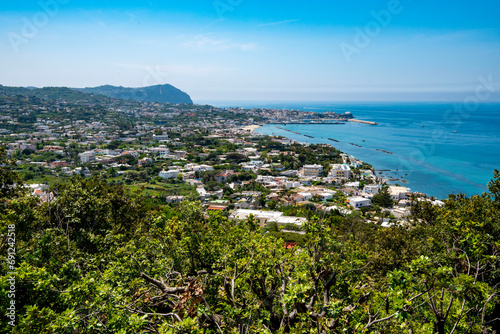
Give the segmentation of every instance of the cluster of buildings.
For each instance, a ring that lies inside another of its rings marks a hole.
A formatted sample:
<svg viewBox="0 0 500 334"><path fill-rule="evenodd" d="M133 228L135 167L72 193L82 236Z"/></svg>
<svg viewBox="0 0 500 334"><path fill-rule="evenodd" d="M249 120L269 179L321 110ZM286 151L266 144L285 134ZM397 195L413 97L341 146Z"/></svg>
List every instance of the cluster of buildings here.
<svg viewBox="0 0 500 334"><path fill-rule="evenodd" d="M89 177L103 172L92 167L99 164L104 171L115 168L123 175L132 170L142 170L161 167L154 175L169 182L183 182L195 186L195 194L212 210L232 210L229 215L231 219L240 220L253 216L262 227L272 222L281 225L294 224L299 226L306 222L306 218L284 216L282 212L265 210L265 202L273 201L281 205L300 205L311 204L323 211L337 210L344 214L371 206L373 196L377 195L384 186L370 169L360 170L363 162L350 155L342 154L339 163L300 163L296 153L290 148L297 143L284 137L265 137L274 143L281 145L282 149L269 149L256 144L263 136L248 130L250 126L267 122L283 123L292 122L316 122L351 119L352 115L329 112L321 114L294 110L229 108L225 109L203 106L170 105L142 102L113 101L104 106L105 111L89 102L79 101L86 109L95 110L94 116L81 119L71 114L76 111L71 103L60 101L50 103L46 101L41 105L22 105L9 109L10 104L0 106L0 136L10 155L19 157L18 165L33 164L49 169L51 173L60 176L80 175ZM390 210L392 216L401 219L409 215L411 189L398 186L387 186L394 205ZM228 198L222 189L209 189L199 174L216 171L214 181L228 187L234 193ZM194 136L218 145L230 144L234 149L222 152L216 146L210 148L201 144L186 144ZM21 117L35 117L30 131L13 131L14 126L23 125ZM32 185L33 193L47 200L51 197L45 185ZM184 200L185 196L170 194L165 199L165 203L177 203ZM238 180L236 176L242 173L252 173L255 177L251 180ZM296 161L296 166L292 168L280 159L281 155ZM29 156L50 157L46 162L23 157ZM124 156L136 161L135 166L122 162ZM264 191L245 190L256 183ZM118 120L121 116L130 121L131 126ZM210 161L209 156L215 156L217 162ZM57 114L55 119L44 115ZM233 162L236 157L243 162Z"/></svg>

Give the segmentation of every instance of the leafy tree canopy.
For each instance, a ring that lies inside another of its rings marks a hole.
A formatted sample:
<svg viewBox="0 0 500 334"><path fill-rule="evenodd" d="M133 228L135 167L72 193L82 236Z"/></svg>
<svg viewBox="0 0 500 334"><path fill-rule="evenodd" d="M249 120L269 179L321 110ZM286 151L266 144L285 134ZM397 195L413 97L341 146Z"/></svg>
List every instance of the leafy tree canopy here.
<svg viewBox="0 0 500 334"><path fill-rule="evenodd" d="M200 202L186 201L174 206L152 208L145 206L141 194L130 194L119 186L111 186L99 179L73 178L70 183L51 188L53 197L47 202L7 186L19 182L2 150L2 211L0 215L0 278L1 332L26 333L270 333L491 333L498 328L500 274L498 256L500 235L498 198L500 181L498 171L490 184L490 192L476 196L451 195L443 208L429 208L417 211L410 225L385 228L363 222L358 216L325 215L311 210L309 221L298 231L282 232L277 225L262 230L253 217L237 222L229 220L219 212L206 213ZM15 226L15 327L10 326L6 311L13 299L8 295L11 290L7 235L11 226Z"/></svg>

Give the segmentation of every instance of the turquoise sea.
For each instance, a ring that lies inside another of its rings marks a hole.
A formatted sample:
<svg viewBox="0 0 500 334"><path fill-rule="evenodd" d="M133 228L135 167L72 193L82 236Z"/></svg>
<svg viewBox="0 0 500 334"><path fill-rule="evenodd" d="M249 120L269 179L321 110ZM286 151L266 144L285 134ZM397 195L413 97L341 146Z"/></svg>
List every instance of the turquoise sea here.
<svg viewBox="0 0 500 334"><path fill-rule="evenodd" d="M500 169L500 104L485 104L475 105L443 103L344 103L306 102L212 102L211 104L222 107L257 107L291 109L318 112L331 111L340 112L351 111L356 119L376 122L380 125L369 125L349 122L345 124L331 125L298 125L269 124L259 128L257 132L269 135L281 135L305 143L328 143L340 150L373 165L380 177L402 180L391 182L408 186L414 191L422 192L442 199L451 193L464 193L469 196L487 191L487 182L492 178L494 169ZM309 138L276 128L283 128L315 137ZM375 149L390 151L394 154L384 153ZM328 138L336 139L340 142L331 142ZM354 146L348 143L353 143L363 147Z"/></svg>

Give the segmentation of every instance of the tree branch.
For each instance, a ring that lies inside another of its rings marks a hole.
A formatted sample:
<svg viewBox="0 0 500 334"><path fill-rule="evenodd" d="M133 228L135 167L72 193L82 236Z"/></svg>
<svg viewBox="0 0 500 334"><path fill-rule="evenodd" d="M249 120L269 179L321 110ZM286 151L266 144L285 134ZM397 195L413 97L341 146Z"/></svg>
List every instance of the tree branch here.
<svg viewBox="0 0 500 334"><path fill-rule="evenodd" d="M181 293L185 292L186 288L187 287L171 287L167 286L163 280L157 280L149 276L144 273L140 273L140 277L144 279L149 283L154 285L164 293Z"/></svg>

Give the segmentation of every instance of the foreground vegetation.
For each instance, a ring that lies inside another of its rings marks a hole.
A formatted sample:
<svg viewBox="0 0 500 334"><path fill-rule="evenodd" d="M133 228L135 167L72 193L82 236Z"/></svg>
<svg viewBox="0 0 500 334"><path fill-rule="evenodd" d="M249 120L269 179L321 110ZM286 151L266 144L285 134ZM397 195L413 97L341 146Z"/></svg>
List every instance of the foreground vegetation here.
<svg viewBox="0 0 500 334"><path fill-rule="evenodd" d="M184 202L175 207L158 207L147 205L140 193L132 195L121 185L111 185L98 178L85 179L77 177L53 190L54 199L42 203L15 185L22 182L4 153L0 150L0 276L1 332L28 333L313 333L491 333L500 327L497 317L500 312L498 291L500 280L498 261L500 245L500 175L496 171L487 193L469 198L462 195L451 195L443 208L415 202L413 224L385 228L365 223L354 215L345 217L338 214L312 218L306 225L303 245L289 248L273 233L259 229L257 223L251 219L237 224L218 213L205 214L198 202ZM6 316L13 300L15 305L15 320ZM16 242L11 242L13 230ZM9 249L15 246L15 256Z"/></svg>

